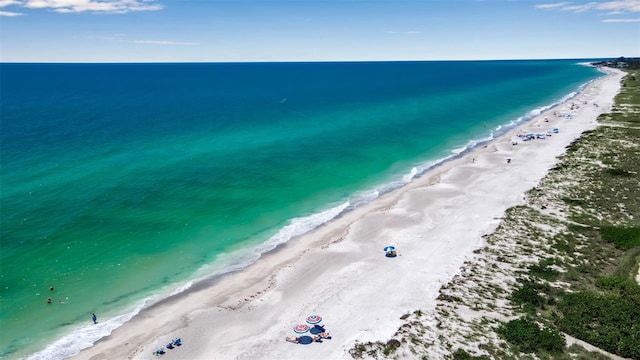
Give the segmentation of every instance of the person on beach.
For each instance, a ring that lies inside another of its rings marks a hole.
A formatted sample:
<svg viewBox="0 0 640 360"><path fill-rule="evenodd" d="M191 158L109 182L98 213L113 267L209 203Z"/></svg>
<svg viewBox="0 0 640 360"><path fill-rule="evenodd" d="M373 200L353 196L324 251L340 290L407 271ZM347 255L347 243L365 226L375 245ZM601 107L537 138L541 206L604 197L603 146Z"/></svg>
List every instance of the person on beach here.
<svg viewBox="0 0 640 360"><path fill-rule="evenodd" d="M323 332L313 337L313 340L316 342L322 342L322 339L331 339L331 337L328 332Z"/></svg>
<svg viewBox="0 0 640 360"><path fill-rule="evenodd" d="M300 342L300 338L298 337L286 337L285 339L287 342L298 343Z"/></svg>
<svg viewBox="0 0 640 360"><path fill-rule="evenodd" d="M92 315L92 320L94 324L97 324L97 317L94 312Z"/></svg>

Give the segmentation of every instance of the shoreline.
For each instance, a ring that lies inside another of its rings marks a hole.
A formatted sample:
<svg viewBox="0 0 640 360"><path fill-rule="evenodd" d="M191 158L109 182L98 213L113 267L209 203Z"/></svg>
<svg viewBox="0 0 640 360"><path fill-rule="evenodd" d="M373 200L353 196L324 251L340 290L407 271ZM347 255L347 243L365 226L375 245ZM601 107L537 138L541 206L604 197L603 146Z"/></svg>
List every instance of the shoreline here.
<svg viewBox="0 0 640 360"><path fill-rule="evenodd" d="M315 358L350 358L347 352L355 343L389 338L401 323L399 317L408 312L433 307L440 288L457 273L467 257L484 242L481 236L494 230L506 208L521 203L523 193L535 185L546 173L567 145L585 130L595 127L597 115L608 110L619 85L620 73L614 73L595 80L572 100L581 103L571 119L550 116L553 111L568 106L567 102L546 111L487 144L432 169L410 183L350 212L266 254L250 267L216 280L208 287L195 286L183 295L170 298L145 310L93 346L80 352L77 358L153 358L152 352L176 337L182 338L183 347L168 351L163 357L175 359L280 358L308 357ZM285 337L294 335L292 327L314 313L321 315L333 337L322 344L299 346L284 342ZM546 131L559 126L560 132L547 139L511 144L511 138L525 130ZM385 258L382 248L389 244L398 246L399 256L393 260ZM549 115L550 123L542 120Z"/></svg>

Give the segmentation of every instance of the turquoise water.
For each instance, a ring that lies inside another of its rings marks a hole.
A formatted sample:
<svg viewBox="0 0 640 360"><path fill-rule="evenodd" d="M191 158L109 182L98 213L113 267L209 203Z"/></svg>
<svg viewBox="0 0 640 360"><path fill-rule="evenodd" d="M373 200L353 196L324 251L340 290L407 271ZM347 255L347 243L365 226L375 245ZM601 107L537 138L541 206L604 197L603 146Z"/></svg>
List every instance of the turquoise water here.
<svg viewBox="0 0 640 360"><path fill-rule="evenodd" d="M268 250L400 185L437 163L489 139L570 95L601 74L594 68L579 65L577 60L547 61L191 64L0 64L1 265L0 284L0 357L17 358L36 353L33 358L61 358L74 354L129 319L138 310L189 286L192 281L242 268ZM91 313L98 314L99 325L91 324Z"/></svg>

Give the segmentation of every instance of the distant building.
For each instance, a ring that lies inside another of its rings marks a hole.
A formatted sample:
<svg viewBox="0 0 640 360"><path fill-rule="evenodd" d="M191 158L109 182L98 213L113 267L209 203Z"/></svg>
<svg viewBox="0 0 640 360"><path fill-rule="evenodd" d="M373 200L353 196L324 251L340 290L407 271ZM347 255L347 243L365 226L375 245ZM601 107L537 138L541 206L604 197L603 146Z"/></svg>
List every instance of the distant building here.
<svg viewBox="0 0 640 360"><path fill-rule="evenodd" d="M636 69L640 69L640 58L629 58L621 57L616 59L615 59L592 63L592 65L597 66L603 66L615 68Z"/></svg>

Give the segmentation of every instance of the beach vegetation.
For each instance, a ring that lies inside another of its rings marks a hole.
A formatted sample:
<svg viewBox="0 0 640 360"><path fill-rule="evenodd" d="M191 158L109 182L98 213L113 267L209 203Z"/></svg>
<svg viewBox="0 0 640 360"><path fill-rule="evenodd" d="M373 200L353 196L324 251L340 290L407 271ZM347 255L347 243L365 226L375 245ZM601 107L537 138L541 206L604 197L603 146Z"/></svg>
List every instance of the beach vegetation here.
<svg viewBox="0 0 640 360"><path fill-rule="evenodd" d="M602 277L597 280L596 284L598 288L611 292L619 296L627 295L631 298L635 298L636 300L640 301L640 286L636 282L631 279L625 277L615 276L610 277Z"/></svg>
<svg viewBox="0 0 640 360"><path fill-rule="evenodd" d="M585 200L581 199L574 199L566 197L563 197L562 200L568 204L570 205L577 206L583 206L587 204L587 203Z"/></svg>
<svg viewBox="0 0 640 360"><path fill-rule="evenodd" d="M397 351L402 345L402 341L395 339L391 339L385 343L380 341L376 342L372 342L362 343L356 342L354 346L348 351L352 358L361 359L368 357L377 358L381 356L387 357L391 355ZM409 349L413 352L414 349ZM402 339L404 341L406 340Z"/></svg>
<svg viewBox="0 0 640 360"><path fill-rule="evenodd" d="M387 342L382 351L385 356L387 356L394 352L401 346L401 342L396 339L392 339Z"/></svg>
<svg viewBox="0 0 640 360"><path fill-rule="evenodd" d="M613 276L619 276L627 278L632 279L637 275L635 274L640 274L640 247L635 247L628 251L623 254L619 259L617 268L612 272Z"/></svg>
<svg viewBox="0 0 640 360"><path fill-rule="evenodd" d="M349 350L349 354L354 358L363 358L363 354L367 351L367 347L365 344L356 342L354 346L354 347Z"/></svg>
<svg viewBox="0 0 640 360"><path fill-rule="evenodd" d="M572 208L570 218L573 222L568 228L575 238L565 237L551 247L575 255L562 265L569 267L567 271L559 275L562 281L570 282L571 292L560 292L555 295L558 299L550 311L540 313L563 331L575 337L588 342L606 351L625 357L639 358L640 340L640 287L635 280L640 258L640 230L637 216L639 187L637 158L640 153L638 142L640 133L637 128L616 125L612 127L601 127L587 134L572 144L573 154L566 154L562 161L576 164L571 174L561 174L565 169L560 169L555 176L580 179L579 185L566 188L560 191L565 194L559 199ZM630 84L626 78L626 86L617 97L616 111L601 118L607 122L623 122L638 121L639 102L637 77L633 80L636 84ZM608 166L603 172L598 164L591 164L593 157ZM621 106L621 101L626 102L632 99L634 103ZM590 355L580 355L584 358L595 358ZM637 93L629 97L628 91ZM635 112L635 116L629 116L629 112ZM583 156L590 151L592 156Z"/></svg>
<svg viewBox="0 0 640 360"><path fill-rule="evenodd" d="M600 229L600 233L602 237L602 239L608 242L612 242L616 247L620 249L627 250L640 245L640 227L629 227L609 226L605 226Z"/></svg>
<svg viewBox="0 0 640 360"><path fill-rule="evenodd" d="M477 356L470 354L466 351L463 349L459 348L454 352L452 353L450 359L455 360L487 360L491 359L489 357L485 355L481 355Z"/></svg>
<svg viewBox="0 0 640 360"><path fill-rule="evenodd" d="M607 174L611 175L612 176L632 176L633 174L623 169L619 168L610 168L605 170Z"/></svg>
<svg viewBox="0 0 640 360"><path fill-rule="evenodd" d="M549 285L535 282L530 280L522 280L520 283L520 287L513 291L510 298L513 303L521 305L524 310L529 313L534 313L536 308L543 308L546 304L546 299L539 294L542 292L549 291Z"/></svg>
<svg viewBox="0 0 640 360"><path fill-rule="evenodd" d="M557 308L562 312L562 316L557 323L562 330L573 335L606 351L625 357L640 359L640 298L637 291L632 290L635 296L619 292L629 290L630 283L626 283L616 291L598 292L581 292L564 295ZM613 285L609 281L608 286Z"/></svg>
<svg viewBox="0 0 640 360"><path fill-rule="evenodd" d="M612 359L608 356L599 352L592 352L587 350L583 347L577 344L573 344L566 349L567 359L578 360L608 360ZM555 359L561 359L565 357L563 357Z"/></svg>
<svg viewBox="0 0 640 360"><path fill-rule="evenodd" d="M555 260L551 258L547 258L542 260L537 264L530 265L528 269L530 275L549 281L553 281L558 278L559 272L549 266L555 264Z"/></svg>
<svg viewBox="0 0 640 360"><path fill-rule="evenodd" d="M462 303L464 302L460 297L446 294L441 293L437 298L437 300L440 300L450 302L455 302Z"/></svg>
<svg viewBox="0 0 640 360"><path fill-rule="evenodd" d="M421 345L422 343L421 339L419 337L415 336L411 336L411 342L416 345Z"/></svg>
<svg viewBox="0 0 640 360"><path fill-rule="evenodd" d="M575 252L576 246L576 242L569 239L559 239L559 240L555 242L551 245L553 249L561 253L568 254Z"/></svg>
<svg viewBox="0 0 640 360"><path fill-rule="evenodd" d="M567 214L566 232L553 236L540 235L550 243L549 250L565 256L553 261L548 258L527 266L510 298L513 303L521 305L521 311L531 315L538 321L551 323L566 333L595 345L611 353L634 358L640 357L630 349L640 349L640 326L635 319L640 319L640 300L635 279L640 267L640 233L638 219L640 184L638 178L640 150L639 146L640 129L617 125L599 128L585 133L568 147L565 155L538 187L528 193L539 209L546 209L554 194L560 202L561 213ZM635 76L634 84L628 84L615 101L634 101L617 107L618 111L603 117L606 122L640 122L640 87ZM609 357L585 351L582 347L574 346L566 353L573 358L596 359ZM554 222L525 210L520 214L510 213L515 217L526 215L532 221L555 226ZM538 284L559 280L571 290L544 287ZM526 224L525 234L535 227ZM538 357L547 358L539 352ZM553 358L564 358L555 354ZM628 91L635 93L629 97Z"/></svg>
<svg viewBox="0 0 640 360"><path fill-rule="evenodd" d="M566 149L565 153L568 154L574 153L575 152L579 149L578 140L575 140L567 146ZM583 135L587 135L585 134L583 133Z"/></svg>
<svg viewBox="0 0 640 360"><path fill-rule="evenodd" d="M512 320L502 325L497 329L497 333L511 343L515 345L520 352L531 353L542 350L548 352L562 352L566 344L564 336L557 330L545 327L541 327L534 321L528 318L522 318Z"/></svg>

